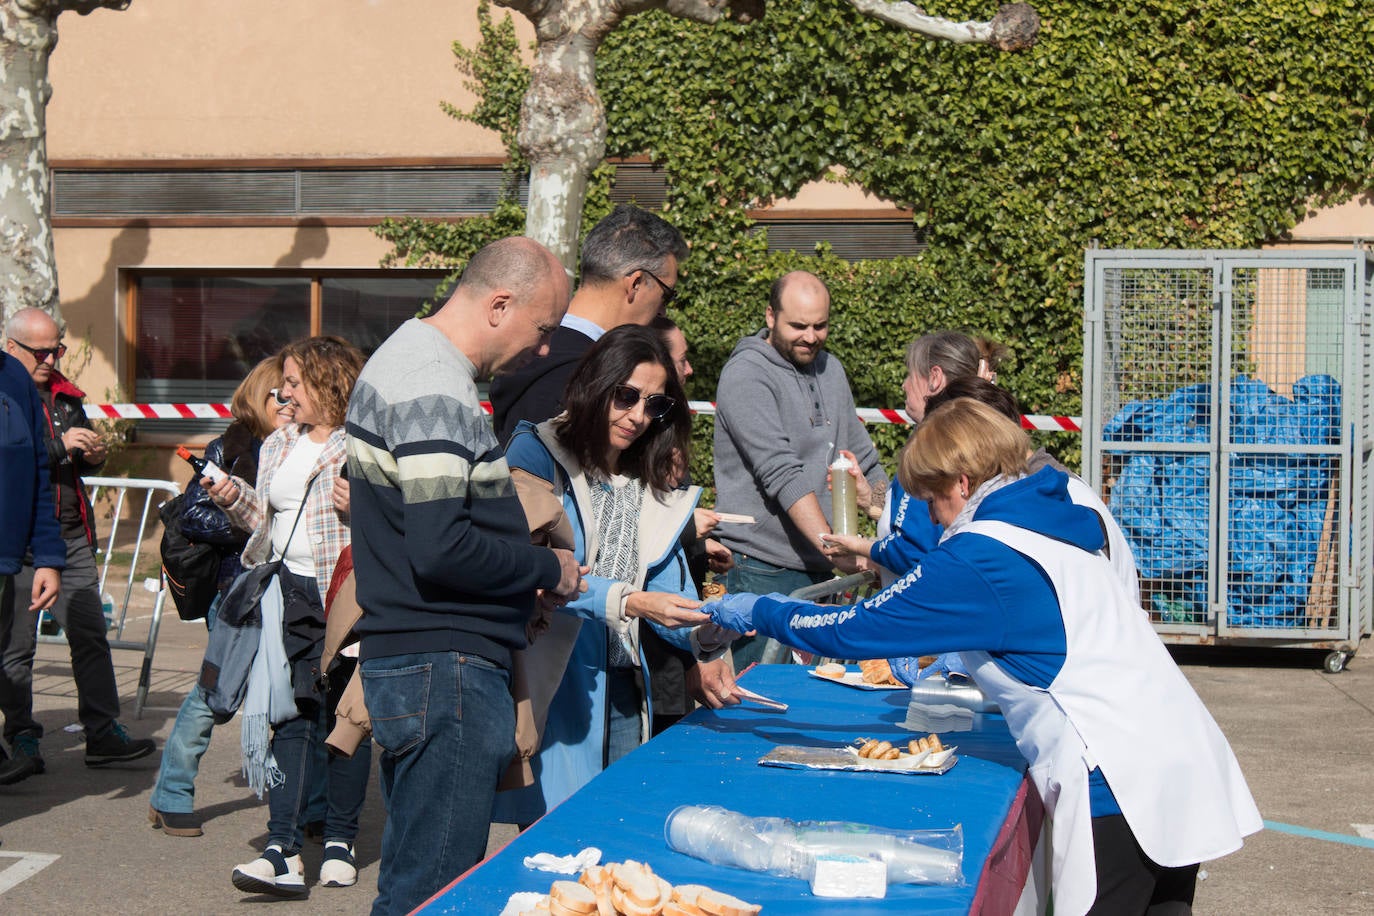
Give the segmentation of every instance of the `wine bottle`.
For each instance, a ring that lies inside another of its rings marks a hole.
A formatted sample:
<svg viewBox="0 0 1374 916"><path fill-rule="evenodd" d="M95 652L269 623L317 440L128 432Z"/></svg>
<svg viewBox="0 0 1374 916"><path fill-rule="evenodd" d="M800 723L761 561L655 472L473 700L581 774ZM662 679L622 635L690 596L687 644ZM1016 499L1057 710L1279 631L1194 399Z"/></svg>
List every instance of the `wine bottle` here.
<svg viewBox="0 0 1374 916"><path fill-rule="evenodd" d="M189 463L197 473L198 477L204 478L208 477L215 482L219 482L225 479L228 475L213 462L205 458L196 456L183 446L179 446L176 451L177 456Z"/></svg>

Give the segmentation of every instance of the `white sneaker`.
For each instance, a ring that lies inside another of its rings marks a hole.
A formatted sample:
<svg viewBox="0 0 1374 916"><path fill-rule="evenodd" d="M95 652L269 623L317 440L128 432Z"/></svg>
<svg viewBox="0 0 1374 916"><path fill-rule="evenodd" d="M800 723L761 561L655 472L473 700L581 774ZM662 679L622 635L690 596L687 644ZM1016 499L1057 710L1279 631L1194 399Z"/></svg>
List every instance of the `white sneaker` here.
<svg viewBox="0 0 1374 916"><path fill-rule="evenodd" d="M281 847L274 844L266 848L261 856L249 863L236 866L232 874L232 883L238 889L245 892L266 894L286 898L304 898L308 893L304 880L303 862L300 855L284 856Z"/></svg>
<svg viewBox="0 0 1374 916"><path fill-rule="evenodd" d="M324 856L320 872L320 884L324 887L352 887L357 881L357 870L354 858L354 849L350 844L340 841L329 841L325 843Z"/></svg>

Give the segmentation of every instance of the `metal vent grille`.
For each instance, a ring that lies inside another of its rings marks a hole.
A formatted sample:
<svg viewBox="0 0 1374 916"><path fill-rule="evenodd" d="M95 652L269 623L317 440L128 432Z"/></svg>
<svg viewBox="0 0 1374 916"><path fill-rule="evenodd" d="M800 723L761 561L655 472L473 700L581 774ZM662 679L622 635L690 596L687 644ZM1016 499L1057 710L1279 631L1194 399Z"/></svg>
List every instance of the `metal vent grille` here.
<svg viewBox="0 0 1374 916"><path fill-rule="evenodd" d="M200 215L219 216L294 214L296 204L296 174L294 170L262 171L78 171L57 170L53 177L53 216L97 217Z"/></svg>
<svg viewBox="0 0 1374 916"><path fill-rule="evenodd" d="M757 226L768 229L768 250L813 253L817 242L828 242L837 256L850 260L881 259L918 255L928 247L924 231L916 229L909 219L896 220L759 220Z"/></svg>
<svg viewBox="0 0 1374 916"><path fill-rule="evenodd" d="M648 164L631 163L617 165L615 183L610 193L610 200L615 204L632 203L645 209L657 210L663 206L667 197L667 183L662 171Z"/></svg>
<svg viewBox="0 0 1374 916"><path fill-rule="evenodd" d="M300 176L300 206L302 212L312 214L411 213L478 215L489 213L499 202L505 177L499 170L459 169L395 169L391 170L333 170L301 171ZM528 184L522 178L517 186L521 205L527 202Z"/></svg>

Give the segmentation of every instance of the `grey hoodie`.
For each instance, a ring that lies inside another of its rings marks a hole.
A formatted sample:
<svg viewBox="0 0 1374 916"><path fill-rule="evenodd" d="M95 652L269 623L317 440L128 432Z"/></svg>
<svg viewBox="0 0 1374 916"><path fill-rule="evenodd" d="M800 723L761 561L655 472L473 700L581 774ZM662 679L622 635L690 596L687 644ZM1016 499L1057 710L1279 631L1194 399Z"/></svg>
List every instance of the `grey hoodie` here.
<svg viewBox="0 0 1374 916"><path fill-rule="evenodd" d="M833 564L809 542L820 532L797 532L786 515L787 508L809 493L815 493L828 521L831 515L831 498L826 482L827 468L842 448L854 452L865 477L874 484L888 480L873 444L857 415L845 372L839 360L822 350L810 367L799 367L784 358L768 341L765 330L740 340L722 371L718 385L714 445L716 506L720 511L755 516L755 524L723 524L715 534L731 550L793 570L829 571Z"/></svg>

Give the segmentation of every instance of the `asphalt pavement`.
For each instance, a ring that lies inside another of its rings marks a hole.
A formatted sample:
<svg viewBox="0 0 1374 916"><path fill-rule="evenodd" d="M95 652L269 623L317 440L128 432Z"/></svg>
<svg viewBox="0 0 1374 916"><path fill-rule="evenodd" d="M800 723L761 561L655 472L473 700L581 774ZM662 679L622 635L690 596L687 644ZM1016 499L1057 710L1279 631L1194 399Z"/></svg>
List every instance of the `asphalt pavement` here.
<svg viewBox="0 0 1374 916"><path fill-rule="evenodd" d="M0 914L65 914L76 908L100 914L245 913L264 907L297 913L366 913L375 891L383 810L374 772L358 841L359 883L353 888L328 889L315 886L322 850L308 843L305 854L309 899L289 902L239 893L229 882L232 867L255 857L266 837L267 808L247 790L241 777L238 720L216 730L197 782L197 808L206 821L203 838L174 838L151 828L146 814L162 746L202 657L204 625L179 621L164 620L154 661L149 702L141 719L132 713L141 654L115 651L116 670L125 708L123 720L134 735L157 738L160 750L142 761L100 769L86 769L66 645L41 644L35 668L35 707L46 733L41 744L48 772L0 790ZM1190 649L1179 655L1184 671L1230 739L1268 826L1236 854L1204 865L1194 912L1201 914L1374 914L1374 646L1336 675L1321 671L1322 654L1297 650L1260 652L1232 649ZM147 630L147 609L132 609L127 639ZM493 849L510 838L509 828L494 830Z"/></svg>

